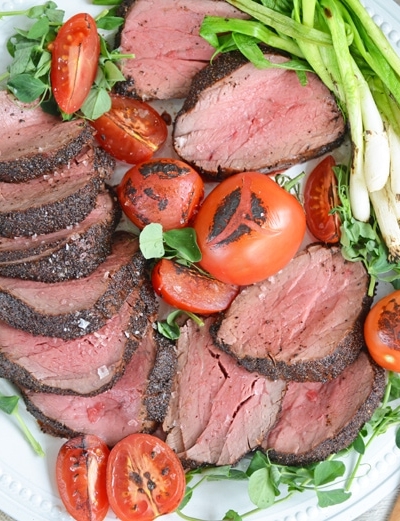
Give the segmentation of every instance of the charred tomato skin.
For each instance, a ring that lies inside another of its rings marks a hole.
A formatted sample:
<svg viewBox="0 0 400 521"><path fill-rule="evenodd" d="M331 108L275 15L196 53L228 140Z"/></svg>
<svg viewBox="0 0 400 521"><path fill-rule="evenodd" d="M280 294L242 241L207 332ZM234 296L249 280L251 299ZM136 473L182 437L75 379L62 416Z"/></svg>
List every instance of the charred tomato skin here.
<svg viewBox="0 0 400 521"><path fill-rule="evenodd" d="M385 369L396 372L400 372L400 290L397 290L382 298L376 302L369 312L364 324L364 337L369 353L376 363Z"/></svg>
<svg viewBox="0 0 400 521"><path fill-rule="evenodd" d="M340 239L340 219L338 213L331 213L331 210L337 206L339 202L337 190L337 180L333 168L336 164L334 157L330 155L324 158L311 172L307 178L304 191L304 206L306 214L307 226L310 231L315 238L328 244L336 244Z"/></svg>
<svg viewBox="0 0 400 521"><path fill-rule="evenodd" d="M298 250L304 238L306 227L304 210L298 200L266 175L258 172L244 172L227 178L214 188L204 200L193 224L202 256L199 266L219 280L229 284L246 285L258 282L276 273L290 261Z"/></svg>
<svg viewBox="0 0 400 521"><path fill-rule="evenodd" d="M61 499L66 509L72 517L78 521L101 521L106 517L109 507L106 486L106 478L107 462L110 451L104 441L93 435L80 435L69 440L63 444L58 453L56 463L56 480Z"/></svg>
<svg viewBox="0 0 400 521"><path fill-rule="evenodd" d="M87 13L78 13L65 22L61 27L55 39L48 48L52 54L50 77L53 95L60 109L67 114L72 114L81 108L92 86L96 76L100 51L100 42L95 20Z"/></svg>
<svg viewBox="0 0 400 521"><path fill-rule="evenodd" d="M184 496L186 486L185 473L179 458L171 448L159 438L149 434L138 433L129 435L116 444L112 449L108 460L107 473L107 490L111 508L121 521L151 521L158 516L172 512L178 507Z"/></svg>
<svg viewBox="0 0 400 521"><path fill-rule="evenodd" d="M128 169L116 190L119 202L125 215L140 229L151 223L160 223L164 230L168 230L182 228L191 223L203 198L204 192L204 184L200 175L191 167L182 161L170 158L158 159L154 158Z"/></svg>
<svg viewBox="0 0 400 521"><path fill-rule="evenodd" d="M224 283L214 278L209 277L196 269L184 266L170 259L162 258L154 267L152 271L152 284L155 291L163 300L172 306L182 310L200 314L213 314L227 309L239 291L239 286Z"/></svg>
<svg viewBox="0 0 400 521"><path fill-rule="evenodd" d="M167 125L160 114L146 102L114 94L111 97L111 109L90 124L97 130L96 139L101 147L116 159L129 164L136 164L150 159L153 155L165 143L168 133Z"/></svg>

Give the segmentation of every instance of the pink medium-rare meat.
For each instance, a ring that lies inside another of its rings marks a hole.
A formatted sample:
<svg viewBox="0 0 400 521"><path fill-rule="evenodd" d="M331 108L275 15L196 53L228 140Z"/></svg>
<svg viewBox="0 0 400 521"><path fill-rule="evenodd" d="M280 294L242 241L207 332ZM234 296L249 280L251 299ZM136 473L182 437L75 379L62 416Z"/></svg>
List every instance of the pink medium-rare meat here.
<svg viewBox="0 0 400 521"><path fill-rule="evenodd" d="M304 86L295 72L281 68L257 68L236 51L221 55L196 75L184 104L176 118L173 131L173 145L178 155L209 177L220 179L238 172L257 170L271 172L284 169L318 156L338 146L345 136L346 128L342 114L333 95L315 74L307 73L307 82ZM265 55L271 62L282 63L288 59L284 56L266 51Z"/></svg>
<svg viewBox="0 0 400 521"><path fill-rule="evenodd" d="M82 336L95 331L104 325L106 321L118 311L133 288L139 284L145 273L145 260L139 251L138 239L127 232L115 232L110 255L91 273L85 277L58 282L48 283L12 278L0 277L0 319L15 328L21 329L35 335L59 337L65 340Z"/></svg>
<svg viewBox="0 0 400 521"><path fill-rule="evenodd" d="M0 183L0 198L2 202L0 210L0 236L5 237L13 237L46 234L74 225L84 219L94 207L99 192L104 186L104 182L110 178L116 162L101 149L87 146L74 158L54 170L36 178L20 183Z"/></svg>
<svg viewBox="0 0 400 521"><path fill-rule="evenodd" d="M53 282L86 276L98 267L100 263L104 261L111 251L112 237L121 215L121 210L113 193L108 190L104 190L98 194L95 206L86 218L77 224L50 234L27 237L11 238L0 238L0 276L47 282Z"/></svg>
<svg viewBox="0 0 400 521"><path fill-rule="evenodd" d="M173 346L165 338L160 340L158 333L150 326L122 376L113 387L103 393L90 397L58 395L46 393L37 393L22 389L28 410L36 417L43 431L55 436L72 437L79 433L95 434L103 439L111 447L125 436L137 432L151 432L155 430L165 409L170 396L171 380L175 371L176 357ZM153 417L151 408L157 411L157 417ZM149 398L152 403L150 409L148 405Z"/></svg>
<svg viewBox="0 0 400 521"><path fill-rule="evenodd" d="M248 17L224 1L218 0L165 0L161 2L156 0L131 0L123 4L121 11L125 18L124 26L120 35L120 50L124 53L134 53L134 58L121 60L121 69L128 81L123 86L123 94L132 91L136 96L145 100L154 99L182 98L187 95L193 76L209 62L215 50L209 43L198 34L205 15L219 16L230 18L246 18Z"/></svg>
<svg viewBox="0 0 400 521"><path fill-rule="evenodd" d="M108 320L103 327L96 331L76 339L68 340L53 337L35 336L21 330L15 329L3 322L0 322L0 374L18 384L37 392L46 392L64 394L93 395L110 388L123 373L149 323L154 320L156 306L151 310L147 309L148 297L142 298L145 293L150 294L149 284L147 283L133 289L117 313Z"/></svg>
<svg viewBox="0 0 400 521"><path fill-rule="evenodd" d="M270 459L285 465L307 465L313 462L324 460L330 455L346 448L354 441L365 422L369 421L384 396L386 382L385 371L374 363L363 350L357 359L336 378L327 383L311 382L290 382L283 400L280 418L263 442L262 448L267 451Z"/></svg>
<svg viewBox="0 0 400 521"><path fill-rule="evenodd" d="M367 296L369 277L361 262L349 262L344 259L339 248L330 248L316 243L302 251L279 273L257 284L246 287L240 292L228 309L211 329L215 343L229 353L250 371L258 371L272 378L302 381L327 381L339 375L347 365L353 362L364 345L363 322L373 299Z"/></svg>
<svg viewBox="0 0 400 521"><path fill-rule="evenodd" d="M272 381L256 373L251 373L237 365L234 359L214 346L208 331L210 319L201 327L189 320L185 326L181 328L181 334L177 342L177 371L173 382L171 399L163 427L167 434L166 441L178 455L186 466L196 467L204 464L223 465L235 463L251 450L257 447L275 423L286 386L283 380Z"/></svg>
<svg viewBox="0 0 400 521"><path fill-rule="evenodd" d="M36 102L31 105L21 104L12 94L0 89L0 116L2 127L2 138L0 142L0 182L20 182L37 177L66 163L78 154L86 144L93 142L93 129L82 120L78 119L64 122L58 117L45 113Z"/></svg>

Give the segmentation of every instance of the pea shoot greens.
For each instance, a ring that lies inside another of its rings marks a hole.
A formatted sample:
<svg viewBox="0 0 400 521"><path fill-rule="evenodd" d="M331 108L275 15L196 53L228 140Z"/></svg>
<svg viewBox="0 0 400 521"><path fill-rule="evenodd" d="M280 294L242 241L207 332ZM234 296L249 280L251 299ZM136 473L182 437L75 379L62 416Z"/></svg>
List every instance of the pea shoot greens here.
<svg viewBox="0 0 400 521"><path fill-rule="evenodd" d="M7 50L12 59L11 64L7 67L7 71L0 76L0 86L6 86L21 102L32 103L38 99L44 110L56 113L58 110L52 94L50 78L51 56L49 45L54 41L58 30L64 22L64 11L59 9L56 3L49 1L44 4L20 11L0 12L0 19L9 16L26 16L32 23L28 29L15 29L16 33L7 40ZM111 100L109 94L115 83L125 79L116 63L125 56L116 50L112 50L110 45L104 36L100 34L100 55L96 79L88 96L79 114L89 119L96 119L111 108ZM103 10L96 18L97 28L106 31L114 31L123 23L123 19L115 15L115 10ZM104 5L102 1L95 1L96 4ZM62 114L65 119L72 117Z"/></svg>

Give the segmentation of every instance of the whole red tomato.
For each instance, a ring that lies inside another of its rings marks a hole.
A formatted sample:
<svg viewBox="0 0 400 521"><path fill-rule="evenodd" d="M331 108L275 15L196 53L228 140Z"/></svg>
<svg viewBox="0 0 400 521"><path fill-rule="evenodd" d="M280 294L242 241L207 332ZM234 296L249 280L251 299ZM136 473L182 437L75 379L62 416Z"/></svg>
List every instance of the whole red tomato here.
<svg viewBox="0 0 400 521"><path fill-rule="evenodd" d="M331 210L338 205L339 201L337 190L337 180L333 170L335 164L335 159L331 156L326 156L313 170L309 175L306 181L304 193L304 204L306 215L307 225L311 233L319 240L328 243L337 243L340 238L340 219L338 213Z"/></svg>
<svg viewBox="0 0 400 521"><path fill-rule="evenodd" d="M90 123L97 131L96 138L101 147L118 160L131 164L136 164L150 159L166 140L168 133L167 126L161 115L146 102L122 96L111 95L111 109L99 118Z"/></svg>
<svg viewBox="0 0 400 521"><path fill-rule="evenodd" d="M135 225L141 229L149 223L160 223L164 230L178 229L187 226L192 220L204 195L204 184L200 176L192 167L181 161L170 158L154 159L138 164L127 171L117 189L117 195L122 209L126 215Z"/></svg>
<svg viewBox="0 0 400 521"><path fill-rule="evenodd" d="M55 39L49 47L52 54L50 76L53 95L60 109L67 114L72 114L81 108L89 92L96 77L100 52L100 42L95 20L88 13L80 13L73 16L62 25Z"/></svg>
<svg viewBox="0 0 400 521"><path fill-rule="evenodd" d="M364 335L366 344L370 354L376 363L388 370L400 372L400 290L397 290L377 301L368 314L364 326Z"/></svg>
<svg viewBox="0 0 400 521"><path fill-rule="evenodd" d="M239 285L248 285L262 280L282 269L293 257L299 248L305 235L306 223L304 211L298 200L266 175L258 172L245 172L228 177L213 189L203 202L193 224L202 256L201 267L223 282Z"/></svg>

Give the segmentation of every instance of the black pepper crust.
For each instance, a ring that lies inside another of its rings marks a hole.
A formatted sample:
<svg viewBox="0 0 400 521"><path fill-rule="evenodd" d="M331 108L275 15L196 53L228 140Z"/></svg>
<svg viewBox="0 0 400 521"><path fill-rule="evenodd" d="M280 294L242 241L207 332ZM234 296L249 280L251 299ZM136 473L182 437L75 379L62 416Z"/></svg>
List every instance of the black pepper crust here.
<svg viewBox="0 0 400 521"><path fill-rule="evenodd" d="M5 182L23 182L37 177L68 163L72 159L79 154L83 147L89 143L93 142L94 130L87 122L74 120L66 123L59 123L66 126L65 138L62 143L57 143L58 146L54 146L50 152L44 153L37 151L11 161L0 161L0 181ZM45 139L49 139L49 136L44 136Z"/></svg>
<svg viewBox="0 0 400 521"><path fill-rule="evenodd" d="M0 258L0 275L6 277L13 277L44 282L53 282L84 277L93 271L104 261L111 251L113 234L121 217L121 210L114 195L110 195L113 201L113 206L111 212L104 221L95 223L87 229L80 233L71 233L67 238L49 245L48 243L43 246L38 245L29 250L24 252L24 257L19 251L19 258L16 252L3 252Z"/></svg>
<svg viewBox="0 0 400 521"><path fill-rule="evenodd" d="M72 193L56 201L42 204L38 206L33 205L25 210L18 210L10 212L0 212L0 237L18 237L52 233L82 221L90 212L94 208L99 191L104 187L104 182L110 178L115 168L116 161L100 148L94 147L93 173L85 185L78 188Z"/></svg>

